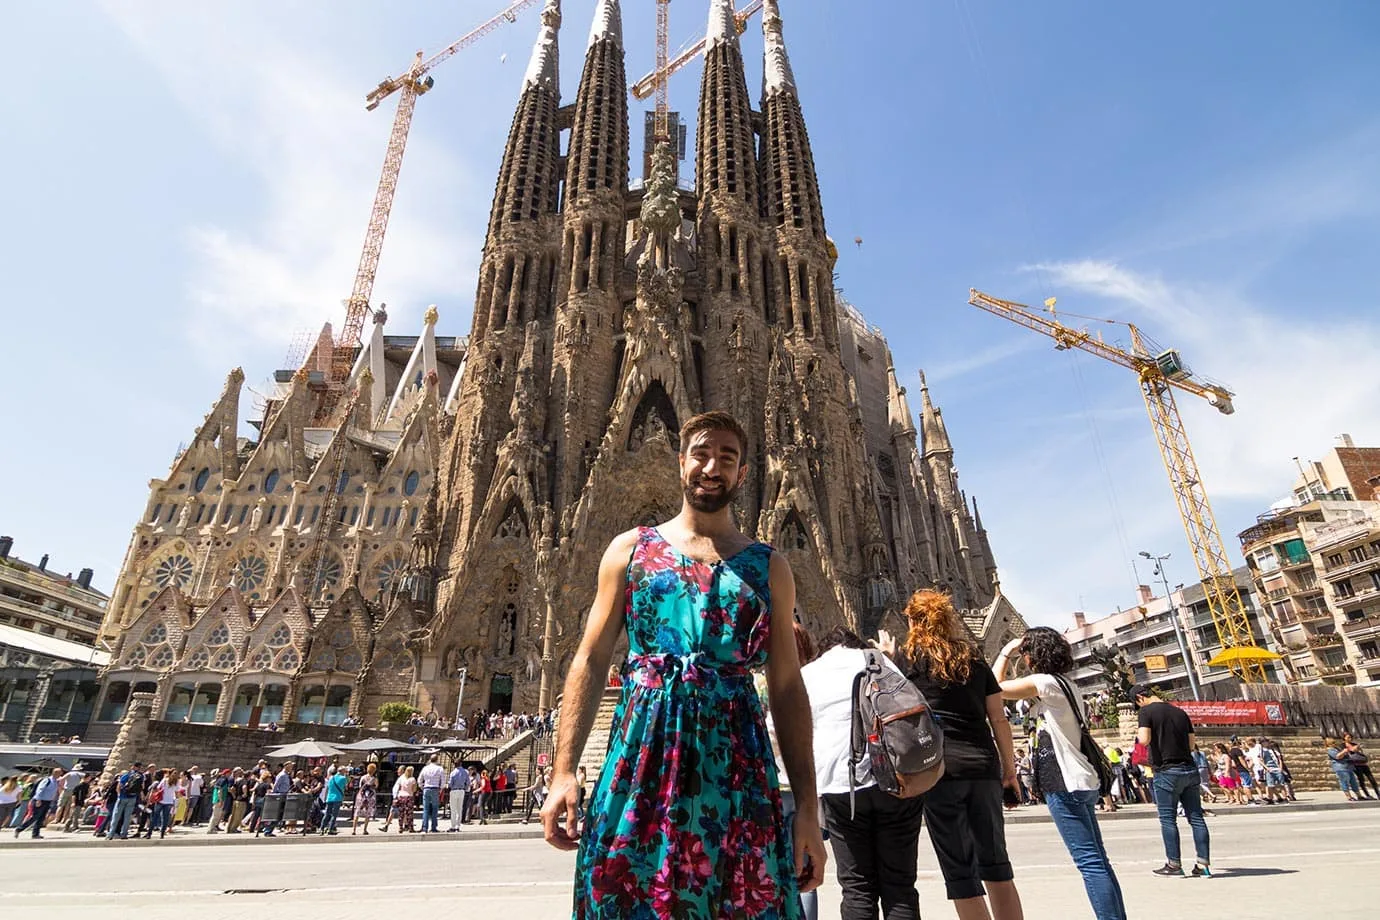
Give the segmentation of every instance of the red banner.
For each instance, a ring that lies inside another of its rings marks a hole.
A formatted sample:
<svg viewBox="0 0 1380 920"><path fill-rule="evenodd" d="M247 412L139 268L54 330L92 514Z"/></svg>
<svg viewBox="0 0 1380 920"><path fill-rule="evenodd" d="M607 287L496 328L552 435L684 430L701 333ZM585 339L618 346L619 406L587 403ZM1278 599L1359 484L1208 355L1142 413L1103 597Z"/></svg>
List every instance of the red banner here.
<svg viewBox="0 0 1380 920"><path fill-rule="evenodd" d="M1174 705L1186 712L1195 724L1212 725L1285 725L1287 721L1282 705L1273 701L1237 701L1172 701Z"/></svg>

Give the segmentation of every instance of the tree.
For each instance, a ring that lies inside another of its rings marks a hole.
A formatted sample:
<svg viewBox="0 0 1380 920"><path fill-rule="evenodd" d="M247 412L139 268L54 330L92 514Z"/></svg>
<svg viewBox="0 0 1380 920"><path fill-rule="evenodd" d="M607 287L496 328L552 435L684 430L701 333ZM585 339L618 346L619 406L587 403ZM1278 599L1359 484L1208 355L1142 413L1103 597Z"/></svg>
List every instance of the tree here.
<svg viewBox="0 0 1380 920"><path fill-rule="evenodd" d="M379 706L379 717L381 722L396 723L406 722L418 710L410 704L399 701L389 701Z"/></svg>
<svg viewBox="0 0 1380 920"><path fill-rule="evenodd" d="M1118 649L1104 644L1093 647L1089 652L1094 664L1099 667L1111 702L1116 703L1131 702L1130 694L1133 684L1131 667L1124 654Z"/></svg>

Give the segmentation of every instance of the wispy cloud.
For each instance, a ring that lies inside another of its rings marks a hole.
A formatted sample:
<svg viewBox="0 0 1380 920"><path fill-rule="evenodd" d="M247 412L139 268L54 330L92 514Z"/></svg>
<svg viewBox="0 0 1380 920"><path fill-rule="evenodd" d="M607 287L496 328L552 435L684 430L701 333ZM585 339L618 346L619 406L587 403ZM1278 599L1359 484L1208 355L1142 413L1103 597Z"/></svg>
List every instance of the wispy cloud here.
<svg viewBox="0 0 1380 920"><path fill-rule="evenodd" d="M933 383L938 383L972 374L1008 363L1011 358L1033 351L1040 347L1040 343L1026 339L1008 339L980 349L974 350L961 357L932 363L925 368L926 379Z"/></svg>
<svg viewBox="0 0 1380 920"><path fill-rule="evenodd" d="M294 329L340 320L353 280L391 122L391 105L366 114L357 77L336 72L328 47L289 46L263 17L223 6L183 5L175 9L111 0L105 11L163 79L167 91L227 158L255 182L250 219L211 215L186 230L186 244L194 257L186 280L191 308L187 334L221 360L237 346L284 346ZM395 212L380 267L373 302L392 300L408 316L423 309L423 297L452 293L457 308L473 290L474 256L482 241L459 226L444 204L466 198L477 183L453 154L414 136L408 150L403 182L427 187L427 195L408 195L406 215ZM468 308L451 315L462 324Z"/></svg>

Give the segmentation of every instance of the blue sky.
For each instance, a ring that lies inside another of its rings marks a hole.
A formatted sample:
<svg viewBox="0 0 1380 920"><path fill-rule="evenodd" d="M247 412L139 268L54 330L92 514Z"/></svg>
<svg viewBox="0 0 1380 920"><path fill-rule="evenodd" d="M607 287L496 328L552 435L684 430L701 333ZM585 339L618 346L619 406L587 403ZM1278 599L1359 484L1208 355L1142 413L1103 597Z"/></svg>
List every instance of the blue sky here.
<svg viewBox="0 0 1380 920"><path fill-rule="evenodd" d="M924 366L955 441L962 485L979 499L1008 593L1032 622L1066 625L1072 609L1104 612L1132 602L1136 551L1171 552L1171 581L1192 581L1192 565L1133 378L1115 366L1052 348L1042 339L965 305L969 286L1033 304L1055 294L1064 310L1130 320L1238 393L1236 416L1180 401L1229 550L1239 560L1234 535L1290 487L1294 456L1319 457L1341 431L1380 446L1380 274L1374 248L1380 233L1380 61L1374 53L1380 8L1368 3L1011 3L782 0L786 35L805 107L845 295L888 333L904 381ZM0 527L26 559L48 552L59 572L93 566L98 587L111 587L151 478L161 476L238 364L254 389L281 363L295 332L342 316L391 120L391 108L366 113L362 96L384 76L406 68L414 49L436 50L497 11L503 0L453 2L27 2L8 10L0 205L6 280L0 414ZM536 8L437 69L435 90L420 101L374 298L389 304L395 333L415 330L427 303L439 304L443 334L468 331L475 272L498 162L537 22ZM564 2L562 90L573 96L594 0ZM651 67L653 4L624 2L630 80ZM705 0L672 3L673 44L703 29ZM671 86L672 106L694 113L699 69L688 67ZM743 38L751 88L761 79L757 21Z"/></svg>

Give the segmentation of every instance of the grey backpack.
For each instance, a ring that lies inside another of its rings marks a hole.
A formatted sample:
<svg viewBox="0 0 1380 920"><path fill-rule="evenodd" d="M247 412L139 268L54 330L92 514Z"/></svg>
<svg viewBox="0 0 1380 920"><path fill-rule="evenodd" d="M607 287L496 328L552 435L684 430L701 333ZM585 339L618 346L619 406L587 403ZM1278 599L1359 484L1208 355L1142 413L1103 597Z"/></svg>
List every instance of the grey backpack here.
<svg viewBox="0 0 1380 920"><path fill-rule="evenodd" d="M921 691L899 671L887 666L880 651L865 649L866 665L854 680L852 713L851 766L860 763L865 756L869 761L872 777L880 789L902 799L920 795L933 784L920 775L933 770L943 762L943 733L933 712ZM850 798L855 780L854 771L850 769Z"/></svg>

